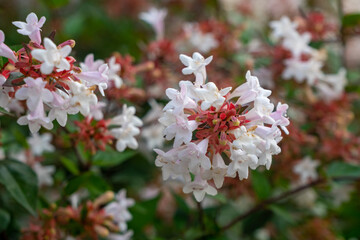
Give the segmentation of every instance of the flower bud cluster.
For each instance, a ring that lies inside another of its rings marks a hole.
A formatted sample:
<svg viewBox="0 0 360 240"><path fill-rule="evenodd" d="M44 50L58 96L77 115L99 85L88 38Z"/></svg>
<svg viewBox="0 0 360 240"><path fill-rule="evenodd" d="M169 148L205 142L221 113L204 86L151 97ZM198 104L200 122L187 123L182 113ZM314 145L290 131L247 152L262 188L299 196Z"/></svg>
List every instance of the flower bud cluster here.
<svg viewBox="0 0 360 240"><path fill-rule="evenodd" d="M206 77L206 71L205 66L211 62L212 56L206 59L197 52L191 57L180 55L180 59L186 67L182 70L184 74L193 74L197 77L195 83L188 81L179 81L180 91L170 88L165 91L171 101L163 108L163 116L158 120L165 126L164 135L167 140L174 140L173 148L166 152L159 149L153 149L158 155L155 162L156 166L161 167L164 181L170 178L181 178L185 183L183 189L184 193L193 193L197 201L201 202L206 194L215 195L218 189L222 187L225 177L237 177L241 180L248 178L248 169L255 169L259 166L264 165L269 169L272 161L272 155L280 153L281 149L277 144L282 140L280 128L288 134L286 127L290 123L286 116L288 105L279 103L275 109L269 98L271 91L263 89L259 84L258 79L247 72L246 77L246 82L231 92L231 86L220 90L213 82L205 83ZM212 180L216 188L211 185Z"/></svg>

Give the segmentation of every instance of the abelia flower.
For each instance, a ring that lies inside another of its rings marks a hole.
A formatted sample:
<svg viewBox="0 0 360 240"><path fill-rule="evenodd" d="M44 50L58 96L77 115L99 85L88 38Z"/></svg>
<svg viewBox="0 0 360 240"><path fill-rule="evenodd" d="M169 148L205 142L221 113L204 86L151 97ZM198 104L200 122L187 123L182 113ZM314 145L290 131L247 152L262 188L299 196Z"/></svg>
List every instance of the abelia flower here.
<svg viewBox="0 0 360 240"><path fill-rule="evenodd" d="M215 188L208 184L208 182L200 177L200 175L196 175L194 181L186 183L184 187L183 188L183 192L185 193L189 193L193 192L195 199L199 202L201 202L204 198L206 193L213 196L217 194L217 190Z"/></svg>
<svg viewBox="0 0 360 240"><path fill-rule="evenodd" d="M304 184L312 180L316 180L318 176L316 169L320 164L321 163L317 160L313 160L311 157L307 156L304 158L293 167L293 169L294 173L299 174L297 175L301 178L299 180L300 184Z"/></svg>
<svg viewBox="0 0 360 240"><path fill-rule="evenodd" d="M59 49L58 48L49 38L44 38L44 45L45 49L35 49L31 51L32 57L42 62L40 69L40 71L44 74L49 74L53 72L54 68L55 67L56 67L58 71L65 70L69 70L70 68L70 64L66 59L66 57L70 54L71 50L71 46L67 45Z"/></svg>
<svg viewBox="0 0 360 240"><path fill-rule="evenodd" d="M38 18L36 14L32 12L33 13L28 14L27 19L26 17L26 22L16 21L12 22L14 23L12 24L21 29L16 30L20 33L20 34L29 36L30 40L40 45L41 43L41 36L40 32L42 27L46 20L44 16L39 19L41 20L38 20Z"/></svg>
<svg viewBox="0 0 360 240"><path fill-rule="evenodd" d="M167 10L165 9L157 9L153 7L146 12L141 13L139 17L144 21L150 24L153 28L156 34L156 38L159 40L163 38L164 36L164 20L167 15Z"/></svg>
<svg viewBox="0 0 360 240"><path fill-rule="evenodd" d="M52 175L54 174L55 170L55 166L44 166L39 163L35 163L32 167L37 176L38 180L38 185L41 186L52 186L53 184L53 180Z"/></svg>
<svg viewBox="0 0 360 240"><path fill-rule="evenodd" d="M206 193L214 196L217 192L212 185L212 180L217 188L221 188L226 177L237 177L241 180L248 178L249 169L255 169L259 166L264 165L269 169L272 161L272 155L280 153L281 149L277 144L282 140L279 127L284 128L285 133L289 124L286 113L288 106L284 104L279 104L276 110L268 98L271 92L260 87L258 79L247 72L246 77L248 81L232 92L230 87L219 90L214 83L180 81L181 93L173 89L167 90L167 94L171 101L164 108L163 116L159 118L159 122L165 126L164 135L167 140L174 140L173 148L166 153L158 149L153 149L158 155L155 162L156 166L161 167L164 180L171 178L182 178L185 182L184 193L193 193L197 201L202 201ZM230 165L225 165L225 157ZM203 70L197 72L205 71L205 65L202 65ZM181 100L177 101L177 96L181 96ZM190 176L196 176L193 180Z"/></svg>
<svg viewBox="0 0 360 240"><path fill-rule="evenodd" d="M80 112L82 115L87 116L90 114L90 106L97 104L97 98L95 94L88 88L84 85L78 82L68 82L68 85L70 88L72 96L70 100L70 104L72 108L73 108L75 112Z"/></svg>
<svg viewBox="0 0 360 240"><path fill-rule="evenodd" d="M287 16L283 16L280 20L276 21L273 21L269 24L272 29L272 36L275 40L279 40L281 38L289 38L294 37L292 36L296 34L296 30L298 26L299 25L295 22L291 22L291 21Z"/></svg>
<svg viewBox="0 0 360 240"><path fill-rule="evenodd" d="M115 87L118 88L122 87L123 81L119 75L121 69L121 65L117 63L116 62L116 57L114 56L108 60L108 68L109 66L107 73L108 79L113 82Z"/></svg>
<svg viewBox="0 0 360 240"><path fill-rule="evenodd" d="M127 105L124 105L122 114L115 117L111 120L111 125L114 125L114 128L111 129L110 132L115 139L117 139L116 145L116 149L120 152L124 151L127 146L132 149L136 149L138 147L138 143L135 136L140 134L140 129L137 127L141 127L143 123L139 118L135 116L135 108L131 106L132 107L127 107Z"/></svg>
<svg viewBox="0 0 360 240"><path fill-rule="evenodd" d="M206 69L205 67L211 62L213 57L211 56L205 59L200 53L196 52L194 53L193 53L192 57L187 56L183 54L180 54L180 61L187 67L182 69L182 73L185 75L188 75L193 73L196 77L196 86L202 85L206 79Z"/></svg>
<svg viewBox="0 0 360 240"><path fill-rule="evenodd" d="M106 214L107 215L112 217L114 222L119 226L120 231L126 231L127 229L127 223L125 223L133 218L128 210L128 208L134 205L135 204L134 200L130 198L126 198L126 190L121 190L116 194L114 203L112 202L105 206L105 210Z"/></svg>
<svg viewBox="0 0 360 240"><path fill-rule="evenodd" d="M219 46L219 44L214 35L215 34L209 33L203 33L197 24L193 24L189 23L191 24L186 24L183 29L188 38L188 40L194 48L199 50L199 51L203 53L207 53L211 50Z"/></svg>
<svg viewBox="0 0 360 240"><path fill-rule="evenodd" d="M17 61L17 59L13 51L4 43L5 39L5 35L3 31L1 29L0 32L0 56L7 58L11 60L16 63Z"/></svg>
<svg viewBox="0 0 360 240"><path fill-rule="evenodd" d="M50 133L45 133L41 135L37 134L33 134L31 137L27 138L27 141L30 147L31 151L35 156L39 156L42 155L43 152L53 152L55 149L55 147L51 144L52 136Z"/></svg>

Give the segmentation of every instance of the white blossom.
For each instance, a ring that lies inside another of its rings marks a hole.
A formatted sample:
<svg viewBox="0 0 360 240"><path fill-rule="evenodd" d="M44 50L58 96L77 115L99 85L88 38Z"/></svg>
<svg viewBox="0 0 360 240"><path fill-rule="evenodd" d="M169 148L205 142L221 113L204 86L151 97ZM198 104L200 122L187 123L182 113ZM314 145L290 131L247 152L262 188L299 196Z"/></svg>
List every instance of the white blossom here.
<svg viewBox="0 0 360 240"><path fill-rule="evenodd" d="M318 176L316 169L319 165L321 163L317 160L314 160L310 157L308 156L304 158L293 167L293 169L294 173L298 174L300 178L300 183L306 183L311 180L316 180Z"/></svg>
<svg viewBox="0 0 360 240"><path fill-rule="evenodd" d="M14 21L13 24L20 29L17 30L20 34L29 36L30 40L40 45L41 43L41 36L40 32L42 27L46 20L44 16L39 19L41 20L38 20L38 18L36 14L32 12L27 17L25 22L18 21Z"/></svg>
<svg viewBox="0 0 360 240"><path fill-rule="evenodd" d="M45 49L38 49L32 50L31 55L32 53L33 59L34 58L42 62L40 69L43 74L50 74L54 71L54 67L56 67L58 71L63 70L69 70L70 68L70 63L64 58L69 55L71 51L71 46L67 45L59 49L57 47L49 38L44 38L44 45Z"/></svg>
<svg viewBox="0 0 360 240"><path fill-rule="evenodd" d="M116 194L114 203L112 202L105 206L105 211L108 216L112 216L114 221L119 227L120 231L126 231L127 229L127 222L133 218L128 210L128 208L134 205L135 203L133 199L127 198L126 197L126 190L121 190Z"/></svg>
<svg viewBox="0 0 360 240"><path fill-rule="evenodd" d="M38 156L42 155L43 152L52 152L56 149L55 148L51 143L52 139L52 135L49 133L45 133L41 135L40 135L36 133L31 136L32 137L27 138L27 141L33 154L36 156Z"/></svg>

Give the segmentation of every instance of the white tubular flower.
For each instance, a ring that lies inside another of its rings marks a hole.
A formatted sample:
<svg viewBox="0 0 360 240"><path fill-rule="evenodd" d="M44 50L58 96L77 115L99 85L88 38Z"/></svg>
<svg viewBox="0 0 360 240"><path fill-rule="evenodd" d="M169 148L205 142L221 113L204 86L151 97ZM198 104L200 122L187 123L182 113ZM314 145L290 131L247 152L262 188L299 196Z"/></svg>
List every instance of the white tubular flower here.
<svg viewBox="0 0 360 240"><path fill-rule="evenodd" d="M146 22L152 26L156 34L156 37L158 40L163 39L164 35L164 20L167 15L167 11L166 9L162 9L150 8L148 12L144 12L140 14L139 18Z"/></svg>
<svg viewBox="0 0 360 240"><path fill-rule="evenodd" d="M308 157L303 158L300 162L296 164L293 168L294 173L298 174L300 178L300 184L304 184L312 180L316 180L318 176L316 169L320 164L321 163L317 160L313 160L311 157L307 156Z"/></svg>
<svg viewBox="0 0 360 240"><path fill-rule="evenodd" d="M217 47L218 47L219 43L218 42L212 33L203 33L197 24L193 24L189 23L189 24L184 25L184 31L188 38L188 40L194 48L198 49L199 51L203 53L207 53L211 50Z"/></svg>
<svg viewBox="0 0 360 240"><path fill-rule="evenodd" d="M4 43L5 39L5 35L3 31L1 29L0 32L0 56L2 56L11 60L16 63L17 61L17 59L13 51Z"/></svg>
<svg viewBox="0 0 360 240"><path fill-rule="evenodd" d="M95 60L94 58L94 54L88 54L85 58L84 62L80 63L80 65L81 69L85 72L91 72L96 71L98 70L100 66L104 64L104 61L100 59L99 60Z"/></svg>
<svg viewBox="0 0 360 240"><path fill-rule="evenodd" d="M187 88L185 84L183 83L179 83L181 89L180 92L178 90L171 88L166 89L166 94L169 99L171 99L171 101L165 106L163 110L165 111L169 109L173 109L174 113L182 112L184 108L196 108L196 104L191 98L187 96Z"/></svg>
<svg viewBox="0 0 360 240"><path fill-rule="evenodd" d="M38 20L38 18L36 14L32 12L27 17L25 22L18 21L14 21L12 24L21 29L16 30L20 33L20 34L29 36L30 40L40 45L41 43L41 36L40 32L42 27L46 20L44 16L39 19L41 20Z"/></svg>
<svg viewBox="0 0 360 240"><path fill-rule="evenodd" d="M44 38L44 43L45 49L38 49L32 50L31 55L32 53L33 59L34 58L42 62L40 69L42 73L47 75L52 73L54 69L54 67L56 67L58 71L63 70L68 70L70 69L70 65L68 61L64 58L69 55L71 51L71 46L67 45L59 49L57 47L49 38Z"/></svg>
<svg viewBox="0 0 360 240"><path fill-rule="evenodd" d="M321 79L325 76L324 75L321 69L323 67L323 63L313 58L307 61L302 61L298 59L294 58L286 60L285 61L285 65L286 67L282 74L283 79L288 79L293 78L299 83L306 81L308 85L313 86L316 82L317 80Z"/></svg>
<svg viewBox="0 0 360 240"><path fill-rule="evenodd" d="M172 140L175 136L174 147L178 147L183 143L188 144L191 140L192 136L192 133L198 126L195 120L188 121L185 115L183 116L176 115L175 118L175 122L169 126L164 130L164 134L165 134L167 140Z"/></svg>
<svg viewBox="0 0 360 240"><path fill-rule="evenodd" d="M115 87L118 88L122 87L123 81L119 75L118 75L121 69L121 65L116 63L116 59L115 57L111 57L108 62L108 65L109 69L107 73L109 81L111 81L113 82Z"/></svg>
<svg viewBox="0 0 360 240"><path fill-rule="evenodd" d="M52 186L53 184L53 180L52 175L54 174L55 170L55 166L44 166L39 163L35 163L33 166L33 169L36 174L38 178L38 182L39 186Z"/></svg>
<svg viewBox="0 0 360 240"><path fill-rule="evenodd" d="M347 82L346 75L346 70L342 67L337 74L326 74L315 86L318 90L319 91L319 95L328 102L340 98L344 92L344 88L345 88Z"/></svg>
<svg viewBox="0 0 360 240"><path fill-rule="evenodd" d="M187 67L182 69L182 73L185 75L188 75L193 73L196 77L196 86L199 86L204 84L206 79L206 69L205 67L211 62L213 57L211 56L205 59L200 53L196 52L192 54L192 58L183 54L180 54L180 61Z"/></svg>
<svg viewBox="0 0 360 240"><path fill-rule="evenodd" d="M27 138L27 141L30 146L31 151L35 156L39 156L42 155L43 152L53 152L55 149L55 147L51 144L52 136L50 133L45 133L41 135L37 134L33 134L31 137Z"/></svg>
<svg viewBox="0 0 360 240"><path fill-rule="evenodd" d="M276 110L268 98L271 92L260 87L258 79L248 72L246 76L247 82L237 88L231 93L231 87L225 88L219 91L216 85L211 82L204 84L192 83L188 81L180 81L181 92L168 88L167 94L171 101L164 108L163 114L158 120L165 127L164 134L167 140L174 140L173 148L166 153L158 149L153 149L158 155L154 164L162 169L163 179L174 178L182 178L185 182L183 193L193 193L197 201L202 201L205 194L214 195L218 192L207 181L212 179L217 189L221 188L226 177L237 177L241 180L248 178L249 170L264 165L268 170L272 164L272 155L280 153L281 149L277 144L282 140L280 127L288 134L286 126L290 125L286 115L288 105L279 103ZM229 165L225 164L223 157L227 157ZM195 175L195 179L190 178Z"/></svg>
<svg viewBox="0 0 360 240"><path fill-rule="evenodd" d="M203 175L206 180L213 179L215 184L216 188L221 188L223 184L225 176L227 175L227 171L228 167L225 163L223 159L220 154L221 153L217 153L213 158L212 167L212 169L205 171Z"/></svg>
<svg viewBox="0 0 360 240"><path fill-rule="evenodd" d="M309 33L305 33L301 34L301 35L297 33L297 34L293 36L290 38L285 38L283 42L283 47L284 47L292 52L293 57L297 58L301 56L301 54L309 54L313 53L314 49L313 48L309 46L309 44L311 40L311 34Z"/></svg>
<svg viewBox="0 0 360 240"><path fill-rule="evenodd" d="M162 147L164 143L165 140L163 136L164 126L160 124L153 124L149 126L142 129L141 134L144 139L145 139L146 145L149 150L151 150L156 147Z"/></svg>
<svg viewBox="0 0 360 240"><path fill-rule="evenodd" d="M263 96L263 97L267 97L271 95L271 91L269 90L264 89L260 86L258 78L254 76L251 76L251 72L247 70L246 77L247 82L243 84L238 87L230 94L229 99L231 99L235 97L239 97L236 103L237 104L245 105L246 104L253 101L258 97Z"/></svg>
<svg viewBox="0 0 360 240"><path fill-rule="evenodd" d="M195 181L186 183L184 187L183 188L183 192L185 193L189 193L193 192L195 199L199 202L201 202L204 198L206 193L213 196L217 194L217 190L215 188L208 184L208 182L200 177L200 175L196 175L194 180Z"/></svg>
<svg viewBox="0 0 360 240"><path fill-rule="evenodd" d="M98 86L99 90L103 97L104 95L105 97L104 89L107 89L108 77L107 73L108 71L108 65L106 64L101 64L98 69L93 71L84 71L78 74L75 74L75 76L85 83L86 87L90 87L95 85Z"/></svg>
<svg viewBox="0 0 360 240"><path fill-rule="evenodd" d="M69 80L68 84L70 88L72 97L71 97L70 101L70 105L75 113L80 112L82 115L87 116L90 114L90 106L97 104L98 100L95 94L89 89L84 85L78 82L70 81Z"/></svg>
<svg viewBox="0 0 360 240"><path fill-rule="evenodd" d="M204 139L197 144L191 142L187 144L185 149L179 152L179 158L189 162L189 165L190 171L195 172L199 172L200 170L200 165L203 170L208 170L211 168L211 164L210 159L206 156L208 147L209 140L208 139Z"/></svg>
<svg viewBox="0 0 360 240"><path fill-rule="evenodd" d="M141 127L143 123L139 118L135 116L135 108L131 106L132 107L127 107L127 105L124 105L122 114L117 116L112 119L111 124L120 127L112 128L110 131L111 135L113 135L117 140L116 145L116 149L120 152L124 151L126 147L133 149L138 148L138 143L134 136L139 135L140 131L141 130L137 127Z"/></svg>
<svg viewBox="0 0 360 240"><path fill-rule="evenodd" d="M126 190L121 190L116 194L114 203L112 202L105 206L105 211L107 215L113 217L114 222L119 226L120 231L126 231L127 229L127 222L132 219L132 216L128 210L129 207L133 206L135 203L134 199L126 198Z"/></svg>
<svg viewBox="0 0 360 240"><path fill-rule="evenodd" d="M186 162L178 157L178 149L172 149L167 152L166 153L159 149L154 149L154 150L158 155L155 161L155 165L162 168L162 172L163 180L166 180L170 178L175 179L179 177L180 178L187 182L189 182L191 179L190 175L186 169L187 169L187 162Z"/></svg>
<svg viewBox="0 0 360 240"><path fill-rule="evenodd" d="M272 37L276 40L278 40L281 38L291 38L295 35L297 34L296 27L297 29L298 25L296 22L291 22L289 18L287 16L283 16L280 20L276 21L273 21L269 24L273 31L272 33Z"/></svg>
<svg viewBox="0 0 360 240"><path fill-rule="evenodd" d="M225 95L229 93L229 91L233 88L229 87L219 90L213 82L209 82L201 88L196 89L196 91L201 100L204 100L201 104L201 109L205 111L206 110L210 108L211 105L217 109L218 109L222 106L225 100Z"/></svg>

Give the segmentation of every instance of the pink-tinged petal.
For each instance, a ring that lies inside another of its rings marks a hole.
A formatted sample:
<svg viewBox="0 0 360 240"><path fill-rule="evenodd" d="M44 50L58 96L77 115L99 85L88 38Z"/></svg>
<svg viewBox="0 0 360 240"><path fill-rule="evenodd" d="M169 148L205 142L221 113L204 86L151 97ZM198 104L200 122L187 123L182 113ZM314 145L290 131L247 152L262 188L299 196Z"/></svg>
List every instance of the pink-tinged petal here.
<svg viewBox="0 0 360 240"><path fill-rule="evenodd" d="M57 46L48 38L44 38L44 45L46 50L57 50Z"/></svg>
<svg viewBox="0 0 360 240"><path fill-rule="evenodd" d="M3 43L0 43L0 56L2 56L12 60L13 62L17 62L17 61L16 57L14 53L8 46Z"/></svg>
<svg viewBox="0 0 360 240"><path fill-rule="evenodd" d="M5 35L3 31L1 29L0 32L0 44L4 42L5 38Z"/></svg>
<svg viewBox="0 0 360 240"><path fill-rule="evenodd" d="M29 36L30 40L34 42L35 43L39 44L40 46L41 42L41 35L39 30L36 30L32 32Z"/></svg>
<svg viewBox="0 0 360 240"><path fill-rule="evenodd" d="M36 14L32 12L29 14L28 15L26 19L26 22L29 23L36 23L38 22L38 18Z"/></svg>
<svg viewBox="0 0 360 240"><path fill-rule="evenodd" d="M42 63L42 64L40 68L40 71L44 74L51 74L53 71L54 65L53 65L49 63L46 62Z"/></svg>
<svg viewBox="0 0 360 240"><path fill-rule="evenodd" d="M31 54L33 58L38 60L41 61L45 61L46 51L47 50L41 49L34 49L36 50L32 50Z"/></svg>
<svg viewBox="0 0 360 240"><path fill-rule="evenodd" d="M11 23L17 27L22 29L26 27L26 23L19 21L14 21Z"/></svg>
<svg viewBox="0 0 360 240"><path fill-rule="evenodd" d="M24 28L23 29L19 29L16 31L20 34L25 35L30 35L31 33L31 32Z"/></svg>
<svg viewBox="0 0 360 240"><path fill-rule="evenodd" d="M69 55L72 49L69 45L67 45L65 46L59 50L62 57L65 57Z"/></svg>
<svg viewBox="0 0 360 240"><path fill-rule="evenodd" d="M19 100L26 100L28 97L28 88L22 87L24 88L20 88L15 94L15 98Z"/></svg>
<svg viewBox="0 0 360 240"><path fill-rule="evenodd" d="M43 16L44 17L41 17L37 25L40 29L41 28L45 22L46 20L47 19Z"/></svg>
<svg viewBox="0 0 360 240"><path fill-rule="evenodd" d="M53 96L52 92L47 89L44 89L42 92L42 98L44 102L48 102L48 103L52 102L54 97Z"/></svg>

